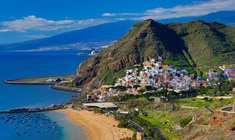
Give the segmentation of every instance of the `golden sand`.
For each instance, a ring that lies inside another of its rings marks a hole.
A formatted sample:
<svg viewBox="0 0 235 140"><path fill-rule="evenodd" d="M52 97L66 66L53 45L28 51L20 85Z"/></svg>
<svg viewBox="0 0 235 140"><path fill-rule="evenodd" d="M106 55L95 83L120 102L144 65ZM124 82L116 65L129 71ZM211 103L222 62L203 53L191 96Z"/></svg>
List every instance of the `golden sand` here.
<svg viewBox="0 0 235 140"><path fill-rule="evenodd" d="M134 132L129 129L123 128L119 128L117 127L118 123L119 122L115 120L113 116L107 116L103 114L98 114L91 111L83 110L81 111L75 110L71 108L66 108L68 109L64 109L56 111L56 112L60 112L66 114L68 118L76 124L84 128L90 140L118 140L122 138L128 137L132 137L133 133ZM140 139L140 135L141 134L137 133L137 139Z"/></svg>

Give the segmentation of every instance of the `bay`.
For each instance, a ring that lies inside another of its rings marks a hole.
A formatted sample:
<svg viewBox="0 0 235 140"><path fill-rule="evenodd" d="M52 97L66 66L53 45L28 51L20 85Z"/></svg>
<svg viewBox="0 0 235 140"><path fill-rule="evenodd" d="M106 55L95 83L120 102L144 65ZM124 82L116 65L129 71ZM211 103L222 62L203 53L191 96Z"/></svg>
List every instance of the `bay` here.
<svg viewBox="0 0 235 140"><path fill-rule="evenodd" d="M57 104L65 102L71 99L71 98L75 93L66 92L62 91L58 91L50 89L50 86L40 85L9 85L1 83L5 80L47 76L60 75L75 74L78 66L81 62L89 58L89 56L78 56L76 51L62 52L57 51L55 52L0 52L0 110L6 110L14 108L31 107L37 107L48 106L52 104ZM9 123L6 119L8 114L0 116L3 120L0 120L0 139L8 139L12 140L21 139L25 139L25 140L34 138L41 139L66 139L64 138L73 135L68 133L69 131L67 130L68 124L65 128L61 129L60 123L57 124L58 130L57 134L52 133L48 134L47 132L32 133L28 134L27 132L18 133L14 127L21 127L19 126L15 126L14 122ZM47 118L49 115L49 119L52 123L56 118L66 118L61 116L61 114L56 114L52 115L43 113L39 120L40 121L43 117ZM41 126L35 126L34 129L39 129ZM31 121L29 125L30 126L34 124ZM27 127L23 124L21 124L22 127ZM84 137L83 131L82 133L81 137ZM69 123L69 120L66 121Z"/></svg>

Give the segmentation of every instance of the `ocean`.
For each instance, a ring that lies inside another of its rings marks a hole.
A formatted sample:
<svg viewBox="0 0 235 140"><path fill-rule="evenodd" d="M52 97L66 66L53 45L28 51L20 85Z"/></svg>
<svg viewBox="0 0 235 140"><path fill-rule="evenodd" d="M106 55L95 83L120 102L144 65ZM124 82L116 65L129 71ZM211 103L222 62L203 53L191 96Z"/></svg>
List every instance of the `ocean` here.
<svg viewBox="0 0 235 140"><path fill-rule="evenodd" d="M77 65L91 56L78 56L76 51L70 51L62 52L58 51L50 52L24 52L14 51L8 52L4 52L0 52L0 110L8 110L13 108L34 107L39 107L48 106L52 104L57 104L65 102L71 99L71 97L77 93L75 93L53 90L47 85L10 85L1 83L6 80L15 79L48 76L59 75L76 74ZM46 113L31 113L9 114L0 114L0 139L7 140L55 140L61 140L86 139L85 131L81 128L69 121L64 114L52 112Z"/></svg>

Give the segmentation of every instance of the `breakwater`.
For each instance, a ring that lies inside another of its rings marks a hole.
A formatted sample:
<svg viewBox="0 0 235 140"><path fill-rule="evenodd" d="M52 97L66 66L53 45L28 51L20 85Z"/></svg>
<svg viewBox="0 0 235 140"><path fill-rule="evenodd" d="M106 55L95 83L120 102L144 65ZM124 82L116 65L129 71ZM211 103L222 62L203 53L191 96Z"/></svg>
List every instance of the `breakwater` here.
<svg viewBox="0 0 235 140"><path fill-rule="evenodd" d="M60 109L64 109L65 107L65 106L61 104L57 105L53 104L52 105L48 107L34 108L20 108L12 109L4 111L0 111L0 114L9 113L23 113L38 112L43 112L56 110Z"/></svg>
<svg viewBox="0 0 235 140"><path fill-rule="evenodd" d="M72 92L81 93L82 91L82 89L80 88L70 87L64 86L60 84L55 84L51 86L52 89L65 91Z"/></svg>
<svg viewBox="0 0 235 140"><path fill-rule="evenodd" d="M6 80L2 83L6 84L10 84L27 85L51 85L51 89L66 91L71 92L81 93L82 91L82 89L81 88L65 86L64 83L70 83L71 81L74 77L74 75L64 75L66 76L61 76L47 77L31 78L16 79L10 80Z"/></svg>
<svg viewBox="0 0 235 140"><path fill-rule="evenodd" d="M15 80L6 80L2 83L7 84L11 84L26 85L52 85L55 83L51 83L47 82L49 83L45 82L29 82L21 81L17 79Z"/></svg>
<svg viewBox="0 0 235 140"><path fill-rule="evenodd" d="M75 76L73 75L61 75L59 76L51 76L43 77L27 78L15 79L7 80L6 80L2 83L7 84L16 84L33 85L52 85L60 83L68 83L72 81L72 78L73 80Z"/></svg>

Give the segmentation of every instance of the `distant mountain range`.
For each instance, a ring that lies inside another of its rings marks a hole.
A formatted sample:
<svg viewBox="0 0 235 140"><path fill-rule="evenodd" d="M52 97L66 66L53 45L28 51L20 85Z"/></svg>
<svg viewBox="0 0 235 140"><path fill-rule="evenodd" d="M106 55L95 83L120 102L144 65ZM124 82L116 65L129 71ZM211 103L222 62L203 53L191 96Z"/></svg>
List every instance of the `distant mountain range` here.
<svg viewBox="0 0 235 140"><path fill-rule="evenodd" d="M100 47L110 45L121 38L137 21L118 21L120 22L108 23L91 27L84 29L72 31L46 38L33 40L22 42L11 44L4 44L0 45L0 50L25 50L38 51L61 50L86 50L99 49ZM197 17L191 17L174 19L162 20L157 21L161 23L182 22L186 22L200 19L208 22L210 21L214 21L228 25L235 25L235 11L223 11L209 14L205 16Z"/></svg>
<svg viewBox="0 0 235 140"><path fill-rule="evenodd" d="M64 33L50 37L41 39L33 40L22 42L11 44L4 44L0 45L0 50L23 50L40 51L61 50L89 50L99 48L103 46L110 45L112 44L127 32L133 25L136 21L118 21L120 22L108 23L84 29L72 31Z"/></svg>
<svg viewBox="0 0 235 140"><path fill-rule="evenodd" d="M183 69L187 68L194 69L197 74L201 76L203 70L217 68L221 65L226 64L231 64L235 62L235 27L233 27L215 22L205 22L201 20L197 20L183 23L177 23L161 24L150 19L143 22L136 23L131 30L127 32L124 36L113 45L102 51L95 56L81 63L78 68L77 77L74 81L74 84L79 85L83 85L88 83L92 83L91 85L98 87L103 84L112 84L120 76L122 72L125 72L124 69L133 67L136 64L140 64L146 60L153 58L163 57L164 63L172 65Z"/></svg>
<svg viewBox="0 0 235 140"><path fill-rule="evenodd" d="M202 16L194 19L198 20L203 20L207 22L217 22L222 23L228 25L235 26L235 11L223 11L219 12L211 13L205 16Z"/></svg>
<svg viewBox="0 0 235 140"><path fill-rule="evenodd" d="M217 22L228 25L233 26L235 25L235 11L222 11L218 12L210 13L204 16L192 17L175 18L169 19L159 20L159 22L164 23L180 22L188 22L194 20L202 20L208 22Z"/></svg>

